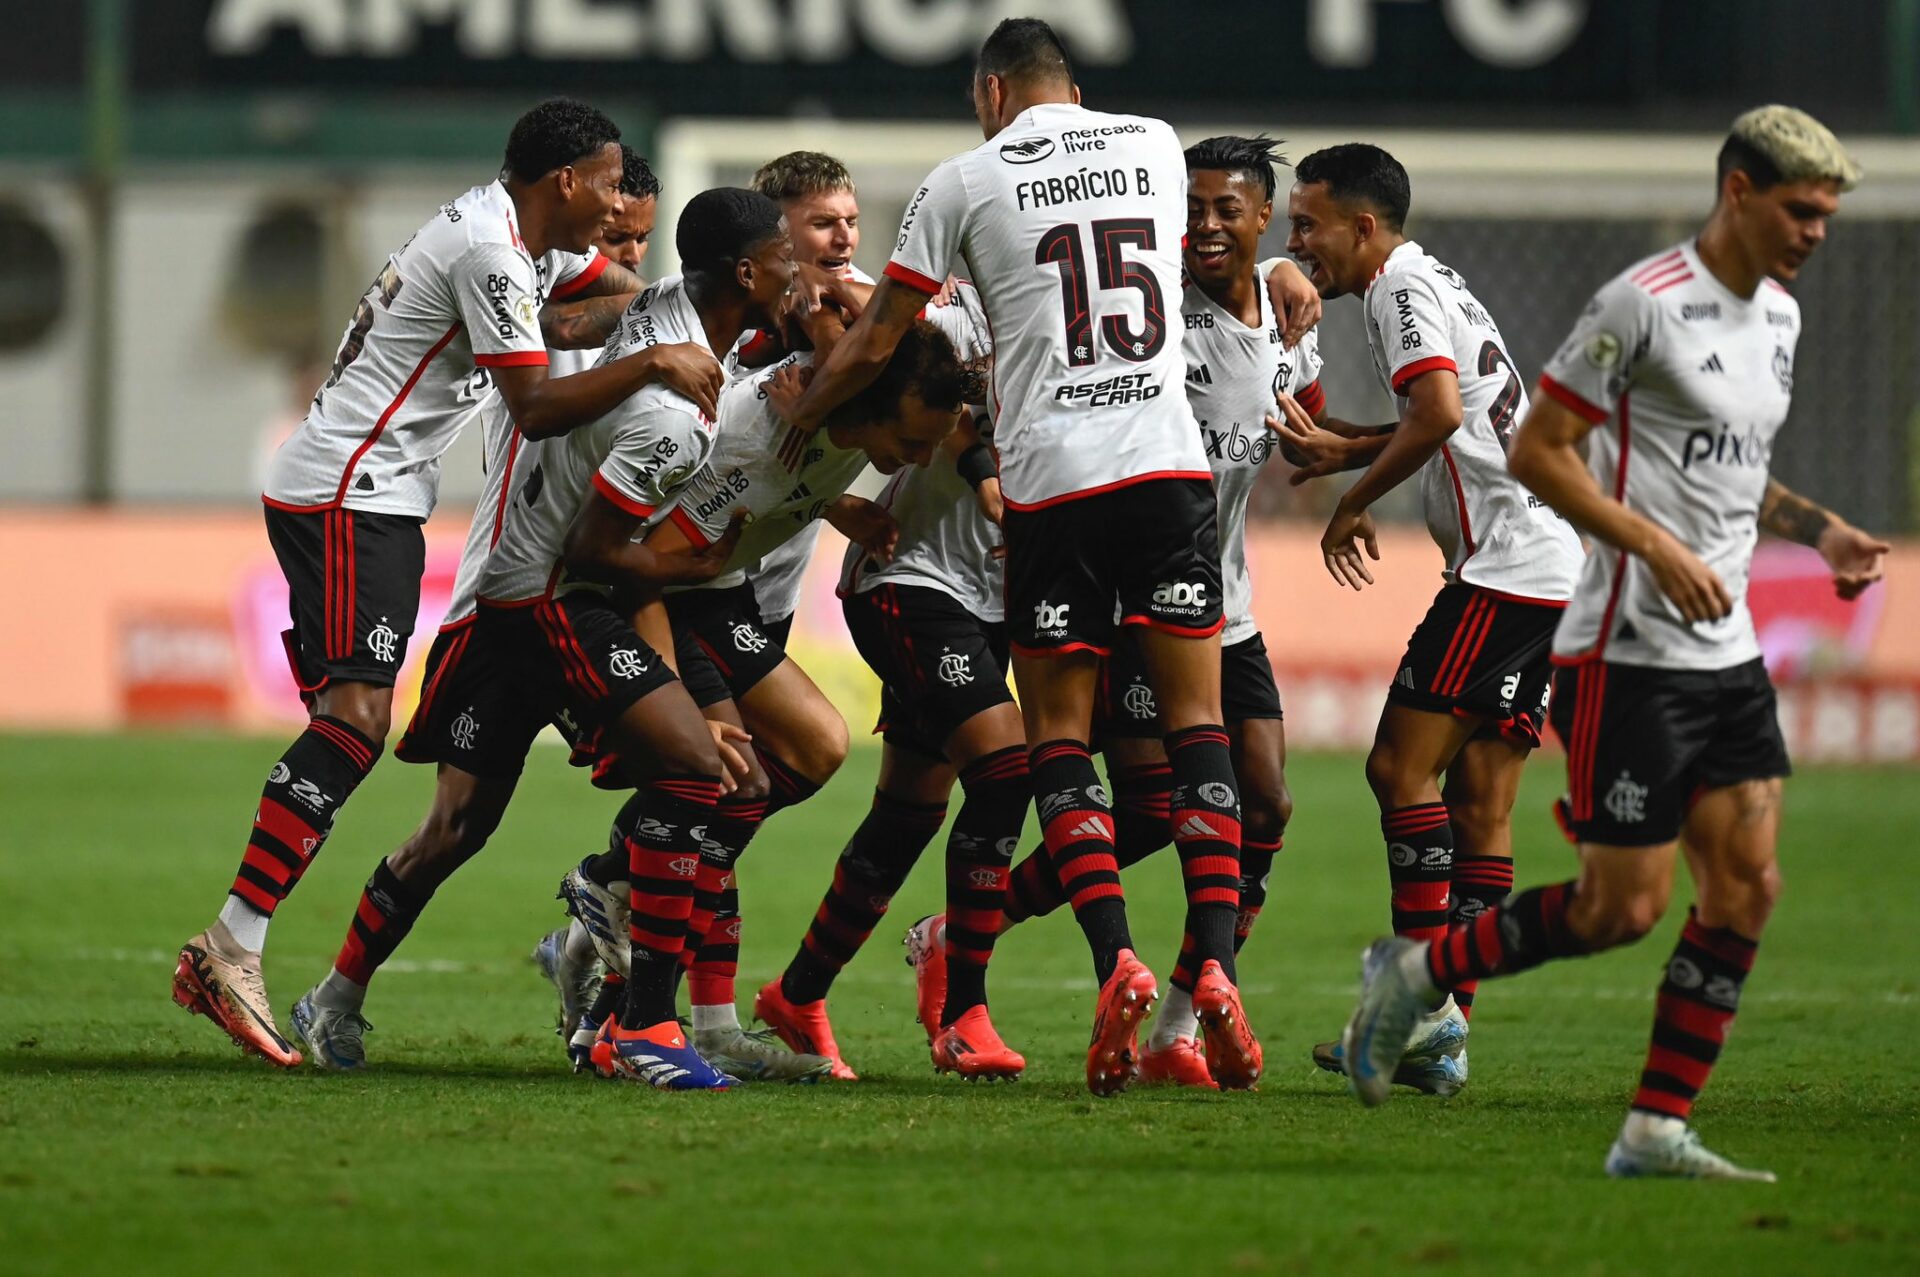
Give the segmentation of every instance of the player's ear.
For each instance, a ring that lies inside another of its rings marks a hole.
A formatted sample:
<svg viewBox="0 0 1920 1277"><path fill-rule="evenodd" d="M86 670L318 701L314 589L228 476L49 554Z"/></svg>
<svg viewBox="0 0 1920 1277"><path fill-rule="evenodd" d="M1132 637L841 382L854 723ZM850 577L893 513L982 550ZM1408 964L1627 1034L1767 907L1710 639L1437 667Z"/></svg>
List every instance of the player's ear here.
<svg viewBox="0 0 1920 1277"><path fill-rule="evenodd" d="M1734 168L1729 171L1721 186L1721 199L1733 207L1738 208L1754 190L1751 175L1740 169Z"/></svg>
<svg viewBox="0 0 1920 1277"><path fill-rule="evenodd" d="M1258 234L1265 234L1270 224L1273 213L1273 205L1270 199L1259 208L1256 220Z"/></svg>
<svg viewBox="0 0 1920 1277"><path fill-rule="evenodd" d="M579 184L574 168L570 165L564 165L555 170L556 188L558 193L563 201L570 201L577 189Z"/></svg>
<svg viewBox="0 0 1920 1277"><path fill-rule="evenodd" d="M1356 239L1360 241L1370 240L1376 233L1378 226L1378 221L1374 214L1368 211L1362 210L1357 214L1353 223Z"/></svg>
<svg viewBox="0 0 1920 1277"><path fill-rule="evenodd" d="M751 257L742 257L735 260L736 281L742 290L751 293L756 275L756 267Z"/></svg>
<svg viewBox="0 0 1920 1277"><path fill-rule="evenodd" d="M1082 100L1081 90L1077 83L1071 85L1071 100L1074 105L1080 105Z"/></svg>

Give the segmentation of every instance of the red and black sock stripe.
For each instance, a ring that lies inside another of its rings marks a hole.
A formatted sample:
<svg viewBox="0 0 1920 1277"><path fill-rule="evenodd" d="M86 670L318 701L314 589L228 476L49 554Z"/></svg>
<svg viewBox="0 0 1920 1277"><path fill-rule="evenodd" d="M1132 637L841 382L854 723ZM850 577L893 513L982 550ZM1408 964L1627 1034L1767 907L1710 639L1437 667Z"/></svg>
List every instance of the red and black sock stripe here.
<svg viewBox="0 0 1920 1277"><path fill-rule="evenodd" d="M687 944L682 952L682 964L688 973L689 993L692 1003L709 1007L734 1001L740 937L742 928L736 873L737 860L767 818L767 799L726 795L719 800L712 817L700 832L700 862L696 870L693 906L689 916Z"/></svg>
<svg viewBox="0 0 1920 1277"><path fill-rule="evenodd" d="M1444 802L1417 804L1384 812L1381 821L1391 885L1392 928L1395 934L1422 940L1434 940L1446 934L1454 853L1454 834Z"/></svg>
<svg viewBox="0 0 1920 1277"><path fill-rule="evenodd" d="M1218 961L1230 979L1234 977L1234 931L1239 905L1241 821L1237 779L1232 766L1229 738L1223 726L1202 725L1167 734L1164 741L1174 781L1170 813L1172 835L1180 861L1188 908L1180 967L1190 967L1194 979L1207 960Z"/></svg>
<svg viewBox="0 0 1920 1277"><path fill-rule="evenodd" d="M1116 966L1119 950L1132 947L1114 847L1114 824L1108 796L1093 765L1085 742L1058 738L1035 745L1029 755L1032 787L1047 851L1092 950L1097 978L1103 982Z"/></svg>
<svg viewBox="0 0 1920 1277"><path fill-rule="evenodd" d="M763 747L755 746L761 766L769 781L766 818L803 802L821 790L821 784L806 777L777 755Z"/></svg>
<svg viewBox="0 0 1920 1277"><path fill-rule="evenodd" d="M1514 877L1512 858L1506 857L1456 855L1450 887L1449 928L1455 929L1467 926L1484 913L1504 902L1511 893ZM1463 1015L1470 1018L1477 990L1477 981L1467 980L1455 985L1451 991Z"/></svg>
<svg viewBox="0 0 1920 1277"><path fill-rule="evenodd" d="M1116 863L1122 870L1172 842L1170 821L1172 769L1165 761L1108 768L1113 793ZM1048 914L1067 903L1067 895L1042 842L1012 869L1006 899L1003 927Z"/></svg>
<svg viewBox="0 0 1920 1277"><path fill-rule="evenodd" d="M1235 924L1234 947L1237 955L1248 939L1267 898L1270 875L1274 861L1284 844L1281 835L1266 839L1246 838L1243 833L1240 866L1240 905Z"/></svg>
<svg viewBox="0 0 1920 1277"><path fill-rule="evenodd" d="M379 862L366 884L333 969L356 985L367 986L378 969L398 948L433 895L432 889L420 890L396 877L385 858Z"/></svg>
<svg viewBox="0 0 1920 1277"><path fill-rule="evenodd" d="M945 947L949 985L941 1022L949 1025L964 1012L986 1001L985 974L1001 925L1012 859L1031 798L1029 761L1024 747L1013 746L985 755L958 772L965 797L948 841Z"/></svg>
<svg viewBox="0 0 1920 1277"><path fill-rule="evenodd" d="M341 719L316 715L271 769L259 800L249 842L229 893L269 916L297 884L330 831L337 812L370 771L383 748Z"/></svg>
<svg viewBox="0 0 1920 1277"><path fill-rule="evenodd" d="M640 790L646 800L627 838L629 858L631 975L621 1020L624 1027L637 1030L674 1017L673 994L693 903L694 884L701 851L699 831L713 820L721 789L719 777L685 777L654 779Z"/></svg>
<svg viewBox="0 0 1920 1277"><path fill-rule="evenodd" d="M1568 882L1526 891L1485 912L1468 925L1452 930L1428 947L1428 975L1437 989L1454 989L1462 982L1518 973L1557 958L1585 956L1589 947L1568 925L1567 914L1577 884Z"/></svg>
<svg viewBox="0 0 1920 1277"><path fill-rule="evenodd" d="M1696 1098L1706 1084L1727 1037L1747 977L1756 956L1757 944L1728 928L1707 928L1691 910L1660 987L1650 1049L1633 1105L1638 1110L1687 1121Z"/></svg>

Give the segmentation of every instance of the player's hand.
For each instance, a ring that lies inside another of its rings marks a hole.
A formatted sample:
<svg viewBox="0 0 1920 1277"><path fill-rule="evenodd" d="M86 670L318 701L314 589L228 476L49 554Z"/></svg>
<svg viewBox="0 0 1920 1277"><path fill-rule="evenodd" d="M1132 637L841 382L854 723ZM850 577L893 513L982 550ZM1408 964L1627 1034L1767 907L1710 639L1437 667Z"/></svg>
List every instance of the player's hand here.
<svg viewBox="0 0 1920 1277"><path fill-rule="evenodd" d="M740 540L749 517L744 510L736 510L731 516L728 526L719 538L706 547L692 551L685 556L691 563L690 583L698 583L714 579L724 572Z"/></svg>
<svg viewBox="0 0 1920 1277"><path fill-rule="evenodd" d="M1686 622L1693 624L1716 621L1728 615L1733 605L1730 594L1718 575L1691 550L1668 533L1661 531L1651 547L1642 557L1663 594L1678 608Z"/></svg>
<svg viewBox="0 0 1920 1277"><path fill-rule="evenodd" d="M828 507L825 516L828 523L882 564L889 563L893 558L899 538L899 527L891 513L875 502L850 495L843 495Z"/></svg>
<svg viewBox="0 0 1920 1277"><path fill-rule="evenodd" d="M1832 570L1835 589L1839 599L1850 601L1857 598L1872 584L1884 577L1884 558L1893 548L1887 543L1837 518L1832 518L1814 546Z"/></svg>
<svg viewBox="0 0 1920 1277"><path fill-rule="evenodd" d="M1296 263L1283 257L1268 275L1266 282L1270 298L1276 314L1282 317L1282 339L1284 347L1292 350L1320 320L1322 312L1322 300L1317 290Z"/></svg>
<svg viewBox="0 0 1920 1277"><path fill-rule="evenodd" d="M1336 509L1321 539L1324 563L1337 585L1349 586L1357 591L1375 582L1366 565L1361 546L1365 548L1365 556L1378 561L1377 531L1370 512L1350 512L1343 504Z"/></svg>
<svg viewBox="0 0 1920 1277"><path fill-rule="evenodd" d="M804 319L824 309L837 311L849 326L862 313L864 306L860 295L850 287L848 281L809 263L796 264L790 296L790 312Z"/></svg>
<svg viewBox="0 0 1920 1277"><path fill-rule="evenodd" d="M941 308L951 304L956 296L959 282L956 277L950 274L946 278L941 287L930 299L928 305L932 308Z"/></svg>
<svg viewBox="0 0 1920 1277"><path fill-rule="evenodd" d="M752 737L743 727L730 723L710 719L705 720L723 764L721 781L723 792L731 795L751 774L751 767L741 749L751 743Z"/></svg>
<svg viewBox="0 0 1920 1277"><path fill-rule="evenodd" d="M812 367L790 364L769 376L763 387L769 404L784 422L792 423L795 408L812 378ZM796 427L792 433L807 435ZM795 466L789 464L791 471Z"/></svg>
<svg viewBox="0 0 1920 1277"><path fill-rule="evenodd" d="M1314 479L1339 472L1345 468L1347 440L1318 426L1292 396L1282 392L1276 396L1281 417L1265 417L1265 425L1278 436L1280 449L1284 458L1298 469L1288 478L1289 485L1298 486Z"/></svg>
<svg viewBox="0 0 1920 1277"><path fill-rule="evenodd" d="M1005 508L1000 479L996 476L984 479L975 490L976 498L983 516L996 526L1002 526Z"/></svg>
<svg viewBox="0 0 1920 1277"><path fill-rule="evenodd" d="M727 381L720 364L703 346L691 342L655 345L630 357L648 361L651 379L663 383L694 402L709 421L717 420L717 400Z"/></svg>

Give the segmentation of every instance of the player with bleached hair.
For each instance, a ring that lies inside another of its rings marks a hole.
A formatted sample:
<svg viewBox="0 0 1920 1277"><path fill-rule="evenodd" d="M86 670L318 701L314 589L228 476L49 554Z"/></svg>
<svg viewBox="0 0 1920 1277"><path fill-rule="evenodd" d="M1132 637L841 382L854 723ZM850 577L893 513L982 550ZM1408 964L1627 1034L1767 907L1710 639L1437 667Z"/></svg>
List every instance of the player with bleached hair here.
<svg viewBox="0 0 1920 1277"><path fill-rule="evenodd" d="M1367 1105L1383 1101L1409 1027L1457 981L1509 974L1630 943L1646 935L1665 911L1681 846L1697 893L1660 987L1651 1045L1633 1105L1605 1163L1608 1175L1773 1180L1772 1172L1745 1169L1704 1148L1688 1120L1720 1052L1780 886L1776 850L1783 779L1790 771L1772 690L1744 595L1759 530L1816 548L1830 567L1839 597L1852 600L1881 576L1889 546L1786 488L1767 473L1773 443L1788 414L1801 311L1785 285L1796 279L1860 171L1828 129L1802 111L1776 104L1740 115L1718 154L1718 200L1699 235L1631 266L1600 289L1548 367L1509 456L1512 473L1595 541L1555 637L1554 726L1568 745L1568 790L1560 814L1582 858L1577 879L1524 892L1431 943L1386 938L1367 950L1364 994L1343 1038L1352 1088Z"/></svg>

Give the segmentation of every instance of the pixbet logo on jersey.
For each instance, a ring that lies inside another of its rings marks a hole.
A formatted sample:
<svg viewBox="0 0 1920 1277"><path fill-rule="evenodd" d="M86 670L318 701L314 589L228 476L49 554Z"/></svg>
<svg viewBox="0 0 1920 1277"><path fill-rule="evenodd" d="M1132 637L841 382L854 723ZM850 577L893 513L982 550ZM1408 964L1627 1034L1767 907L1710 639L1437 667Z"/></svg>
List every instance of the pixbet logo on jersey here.
<svg viewBox="0 0 1920 1277"><path fill-rule="evenodd" d="M1682 470L1690 469L1695 463L1725 465L1749 468L1766 468L1770 460L1770 443L1755 427L1749 426L1737 432L1731 423L1722 422L1718 430L1696 429L1689 432L1683 445Z"/></svg>

